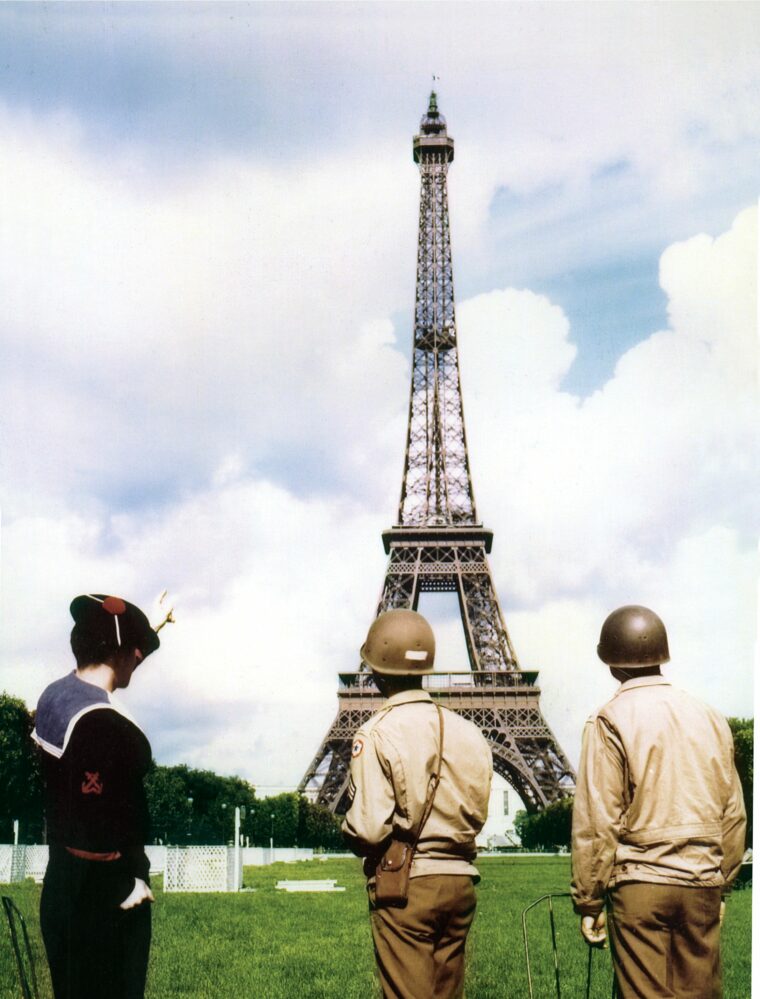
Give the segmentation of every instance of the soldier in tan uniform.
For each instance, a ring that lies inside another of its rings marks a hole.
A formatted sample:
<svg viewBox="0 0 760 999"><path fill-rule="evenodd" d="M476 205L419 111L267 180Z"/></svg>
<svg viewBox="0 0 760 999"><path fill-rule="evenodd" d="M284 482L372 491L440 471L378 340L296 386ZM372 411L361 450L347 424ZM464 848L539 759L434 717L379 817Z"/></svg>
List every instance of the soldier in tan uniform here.
<svg viewBox="0 0 760 999"><path fill-rule="evenodd" d="M656 614L641 606L626 606L611 613L602 627L598 653L621 685L614 697L585 724L573 816L572 846L573 898L576 911L581 915L581 932L589 945L601 945L606 938L605 897L608 905L610 938L619 997L718 999L722 996L719 954L720 927L725 906L723 901L740 867L744 847L746 819L729 726L719 712L672 686L662 677L659 665L670 660L665 626Z"/></svg>
<svg viewBox="0 0 760 999"><path fill-rule="evenodd" d="M475 838L486 820L492 772L491 751L478 728L452 711L438 709L422 685L422 675L433 672L434 638L428 622L414 611L393 610L380 615L373 624L361 652L363 661L372 668L375 682L388 701L356 734L353 745L349 791L352 802L343 824L343 832L352 850L364 858L375 953L384 996L396 999L443 999L462 995L466 938L475 914ZM375 867L392 839L413 842L423 816L439 758L441 730L444 744L440 758L440 779L413 855L406 905L394 908L378 902L375 884Z"/></svg>

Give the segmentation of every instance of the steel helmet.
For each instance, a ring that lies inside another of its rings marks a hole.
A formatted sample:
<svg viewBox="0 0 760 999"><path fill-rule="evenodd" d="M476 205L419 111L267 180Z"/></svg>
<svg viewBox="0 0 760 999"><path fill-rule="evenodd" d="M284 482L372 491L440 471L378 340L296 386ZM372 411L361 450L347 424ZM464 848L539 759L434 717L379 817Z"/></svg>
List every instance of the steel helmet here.
<svg viewBox="0 0 760 999"><path fill-rule="evenodd" d="M608 616L602 627L597 651L600 659L610 666L642 667L661 664L670 660L666 629L658 615L648 608L637 605L627 605L617 609Z"/></svg>
<svg viewBox="0 0 760 999"><path fill-rule="evenodd" d="M391 675L421 675L433 672L435 652L435 641L432 629L424 617L415 611L404 609L393 609L380 614L371 625L365 642L360 651L361 659L377 673Z"/></svg>

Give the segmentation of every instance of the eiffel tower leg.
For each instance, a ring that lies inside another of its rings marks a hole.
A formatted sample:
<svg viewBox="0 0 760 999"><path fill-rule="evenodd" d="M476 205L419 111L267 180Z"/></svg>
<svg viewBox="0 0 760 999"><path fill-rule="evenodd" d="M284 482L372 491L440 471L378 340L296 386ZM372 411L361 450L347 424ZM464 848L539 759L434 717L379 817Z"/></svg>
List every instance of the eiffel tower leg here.
<svg viewBox="0 0 760 999"><path fill-rule="evenodd" d="M512 670L520 668L503 619L484 550L475 554L479 563L478 567L472 569L467 562L461 563L457 579L459 600L472 668L479 671Z"/></svg>
<svg viewBox="0 0 760 999"><path fill-rule="evenodd" d="M381 706L383 698L365 674L348 674L354 678L352 686L343 686L339 692L338 712L298 787L298 791L307 795L316 803L322 805L339 814L344 814L348 807L347 792L352 745L355 733Z"/></svg>
<svg viewBox="0 0 760 999"><path fill-rule="evenodd" d="M346 811L340 808L347 791L348 783L348 771L351 754L351 744L344 739L335 737L333 730L340 719L336 721L320 747L298 788L299 792L312 792L315 803L339 811Z"/></svg>
<svg viewBox="0 0 760 999"><path fill-rule="evenodd" d="M492 750L494 770L508 781L518 794L529 812L537 811L572 792L574 784L573 770L543 718L538 705L538 691L534 688L529 695L515 691L495 690L492 696L483 688L477 696L463 694L446 698L436 698L476 725L482 732Z"/></svg>
<svg viewBox="0 0 760 999"><path fill-rule="evenodd" d="M390 558L377 610L377 614L393 609L416 609L419 597L418 577L419 573L420 551L416 548L392 547Z"/></svg>

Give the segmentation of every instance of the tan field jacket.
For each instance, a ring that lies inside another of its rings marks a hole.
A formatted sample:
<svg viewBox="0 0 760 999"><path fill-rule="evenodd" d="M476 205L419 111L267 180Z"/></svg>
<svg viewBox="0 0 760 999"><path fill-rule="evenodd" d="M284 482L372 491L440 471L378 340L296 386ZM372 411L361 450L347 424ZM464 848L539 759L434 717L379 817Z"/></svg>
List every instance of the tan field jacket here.
<svg viewBox="0 0 760 999"><path fill-rule="evenodd" d="M364 869L371 875L378 853L392 834L406 837L419 822L424 809L430 775L434 773L438 755L439 733L438 714L427 691L406 691L393 695L373 717L358 731L354 739L349 788L352 803L343 821L343 832L355 852L369 859ZM472 862L476 856L475 838L486 820L492 773L492 757L487 743L478 728L455 713L444 709L444 748L441 777L431 813L423 829L412 866L411 877L432 874L461 874L478 876Z"/></svg>
<svg viewBox="0 0 760 999"><path fill-rule="evenodd" d="M660 676L635 678L623 683L615 695L585 726L573 814L572 849L572 894L577 913L594 915L602 909L606 889L627 881L706 887L719 886L728 891L741 863L744 847L746 820L741 788L734 763L732 734L724 718L715 710L675 687Z"/></svg>

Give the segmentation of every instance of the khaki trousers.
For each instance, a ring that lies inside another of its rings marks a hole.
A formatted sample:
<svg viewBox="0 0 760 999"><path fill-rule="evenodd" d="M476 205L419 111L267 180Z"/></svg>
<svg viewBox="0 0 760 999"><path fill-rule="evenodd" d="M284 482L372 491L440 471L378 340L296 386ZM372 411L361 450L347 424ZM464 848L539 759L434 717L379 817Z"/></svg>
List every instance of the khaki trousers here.
<svg viewBox="0 0 760 999"><path fill-rule="evenodd" d="M618 991L622 999L721 999L722 991L719 954L721 889L630 882L614 887L610 893L609 933Z"/></svg>
<svg viewBox="0 0 760 999"><path fill-rule="evenodd" d="M376 907L374 886L369 887L370 916L378 971L385 999L453 999L462 995L466 938L475 915L476 897L471 877L459 875L426 875L410 879L407 907L402 908Z"/></svg>

